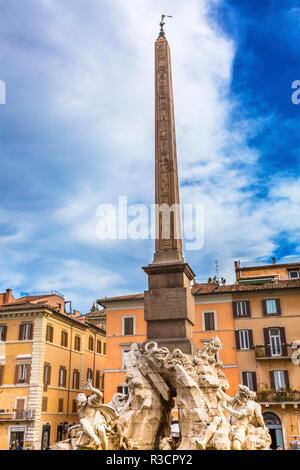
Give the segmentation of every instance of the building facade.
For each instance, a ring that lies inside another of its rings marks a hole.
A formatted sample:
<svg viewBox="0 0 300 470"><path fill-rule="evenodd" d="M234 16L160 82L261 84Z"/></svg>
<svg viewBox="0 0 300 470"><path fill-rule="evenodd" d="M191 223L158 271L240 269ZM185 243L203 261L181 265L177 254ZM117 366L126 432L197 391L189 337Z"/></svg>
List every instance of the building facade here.
<svg viewBox="0 0 300 470"><path fill-rule="evenodd" d="M300 371L299 360L295 359L299 350L297 340L300 340L300 279L296 278L294 273L300 266L290 265L275 265L265 266L263 270L256 266L243 272L240 264L236 283L231 285L220 285L216 281L206 284L194 284L191 288L195 305L195 325L193 329L193 338L197 347L202 348L204 342L217 336L222 340L223 348L218 355L223 364L223 370L230 384L229 394L234 395L240 382L257 392L257 399L262 404L265 420L272 436L272 448L279 446L289 450L295 439L300 436ZM105 377L105 403L109 402L116 391L127 393L123 356L133 342L143 343L146 339L146 323L144 319L144 294L126 296L101 299L97 302L105 309L107 333L107 359ZM293 269L292 280L289 273ZM257 272L263 272L261 278Z"/></svg>
<svg viewBox="0 0 300 470"><path fill-rule="evenodd" d="M68 315L65 311L64 297L58 294L24 297L16 300L9 289L5 293L0 296L0 449L9 449L14 443L19 442L26 448L45 449L54 442L64 438L70 425L77 422L77 412L75 399L80 390L84 390L84 381L89 377L98 388L103 389L105 361L105 331L81 318L78 311Z"/></svg>

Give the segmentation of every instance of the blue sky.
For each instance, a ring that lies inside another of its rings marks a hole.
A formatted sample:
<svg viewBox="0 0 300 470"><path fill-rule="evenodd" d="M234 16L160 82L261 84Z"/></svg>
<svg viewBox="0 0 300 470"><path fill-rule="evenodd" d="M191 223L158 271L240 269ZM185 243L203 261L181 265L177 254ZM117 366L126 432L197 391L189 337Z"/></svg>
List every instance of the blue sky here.
<svg viewBox="0 0 300 470"><path fill-rule="evenodd" d="M154 115L153 44L157 36L159 19L162 12L173 15L166 28L172 56L178 159L182 203L203 203L205 214L205 240L202 250L185 252L185 257L201 280L214 274L214 260L218 259L220 275L233 282L233 261L276 257L281 260L300 258L300 173L300 105L291 104L292 82L300 79L299 50L300 8L297 0L131 0L22 0L0 2L0 80L6 81L7 105L0 105L1 204L0 209L0 291L13 287L15 293L56 289L62 292L84 313L98 297L138 292L146 289L147 279L141 268L152 260L153 240L99 240L96 235L97 220L96 211L100 203L116 203L119 195L127 195L129 203L153 203L154 194Z"/></svg>

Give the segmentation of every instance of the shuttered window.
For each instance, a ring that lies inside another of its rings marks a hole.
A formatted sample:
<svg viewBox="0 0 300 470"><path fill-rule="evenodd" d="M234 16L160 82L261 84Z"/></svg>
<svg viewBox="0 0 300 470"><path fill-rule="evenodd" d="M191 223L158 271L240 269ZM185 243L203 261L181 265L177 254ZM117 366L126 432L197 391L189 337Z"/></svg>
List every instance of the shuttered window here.
<svg viewBox="0 0 300 470"><path fill-rule="evenodd" d="M73 399L72 402L72 413L76 413L77 411L77 406L76 399Z"/></svg>
<svg viewBox="0 0 300 470"><path fill-rule="evenodd" d="M97 353L102 354L102 342L99 340L97 340Z"/></svg>
<svg viewBox="0 0 300 470"><path fill-rule="evenodd" d="M269 299L265 300L262 300L263 315L266 316L272 316L281 315L281 310L280 299Z"/></svg>
<svg viewBox="0 0 300 470"><path fill-rule="evenodd" d="M75 369L74 368L73 375L73 389L79 390L77 389L79 389L80 379L80 375L79 370Z"/></svg>
<svg viewBox="0 0 300 470"><path fill-rule="evenodd" d="M103 343L103 354L106 355L106 343Z"/></svg>
<svg viewBox="0 0 300 470"><path fill-rule="evenodd" d="M43 381L44 385L50 385L51 379L51 365L49 363L45 363L44 366L44 379Z"/></svg>
<svg viewBox="0 0 300 470"><path fill-rule="evenodd" d="M95 387L99 389L100 387L100 381L101 377L99 369L98 371L97 369L96 374Z"/></svg>
<svg viewBox="0 0 300 470"><path fill-rule="evenodd" d="M66 387L67 371L67 369L63 366L61 366L59 370L59 381L58 385L61 387Z"/></svg>
<svg viewBox="0 0 300 470"><path fill-rule="evenodd" d="M42 412L47 412L48 406L48 398L44 396L42 398Z"/></svg>
<svg viewBox="0 0 300 470"><path fill-rule="evenodd" d="M95 350L94 349L94 339L91 335L89 338L88 349L91 351Z"/></svg>
<svg viewBox="0 0 300 470"><path fill-rule="evenodd" d="M6 341L7 333L7 325L3 324L0 324L0 341Z"/></svg>
<svg viewBox="0 0 300 470"><path fill-rule="evenodd" d="M25 384L29 384L30 380L30 364L17 364L15 368L15 378L14 382L15 384L19 384L23 383Z"/></svg>
<svg viewBox="0 0 300 470"><path fill-rule="evenodd" d="M92 369L87 369L87 380L93 380L93 373Z"/></svg>
<svg viewBox="0 0 300 470"><path fill-rule="evenodd" d="M249 301L236 301L234 302L233 303L233 315L235 318L244 317L249 317L251 316L250 303Z"/></svg>
<svg viewBox="0 0 300 470"><path fill-rule="evenodd" d="M3 380L4 370L4 366L2 365L0 365L0 386L3 385Z"/></svg>
<svg viewBox="0 0 300 470"><path fill-rule="evenodd" d="M46 330L46 341L53 343L53 327L51 325L47 325Z"/></svg>
<svg viewBox="0 0 300 470"><path fill-rule="evenodd" d="M81 341L80 336L76 335L75 337L74 344L74 348L76 351L80 351L81 347Z"/></svg>
<svg viewBox="0 0 300 470"><path fill-rule="evenodd" d="M278 391L288 389L290 388L289 379L289 375L287 370L276 370L274 371L270 371L270 376L271 388L274 390Z"/></svg>
<svg viewBox="0 0 300 470"><path fill-rule="evenodd" d="M32 340L33 336L33 324L30 322L25 322L20 324L19 333L19 339L20 341L27 340Z"/></svg>
<svg viewBox="0 0 300 470"><path fill-rule="evenodd" d="M204 312L204 325L205 331L211 331L216 329L215 324L215 313L213 312Z"/></svg>
<svg viewBox="0 0 300 470"><path fill-rule="evenodd" d="M66 347L68 347L68 334L67 332L63 330L61 333L61 346Z"/></svg>
<svg viewBox="0 0 300 470"><path fill-rule="evenodd" d="M253 348L253 335L252 330L248 330L244 329L246 330L238 330L235 332L236 336L236 344L237 350L248 350Z"/></svg>
<svg viewBox="0 0 300 470"><path fill-rule="evenodd" d="M123 326L123 335L127 336L134 335L135 333L135 317L133 316L131 317L124 317L122 318Z"/></svg>
<svg viewBox="0 0 300 470"><path fill-rule="evenodd" d="M62 398L61 397L58 401L58 412L62 412L61 413L63 412L64 404L64 399Z"/></svg>
<svg viewBox="0 0 300 470"><path fill-rule="evenodd" d="M257 391L257 383L256 372L248 371L244 371L243 373L242 371L243 385L245 385L252 391Z"/></svg>

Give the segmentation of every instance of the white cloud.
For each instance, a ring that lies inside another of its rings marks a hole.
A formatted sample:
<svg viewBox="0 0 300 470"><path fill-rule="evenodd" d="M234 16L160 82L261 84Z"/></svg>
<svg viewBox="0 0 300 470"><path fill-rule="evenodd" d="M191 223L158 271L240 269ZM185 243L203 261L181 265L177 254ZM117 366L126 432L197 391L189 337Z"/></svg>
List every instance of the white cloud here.
<svg viewBox="0 0 300 470"><path fill-rule="evenodd" d="M26 251L31 258L55 256L46 247L62 247L55 272L46 267L39 277L33 276L27 280L33 284L28 290L62 289L80 305L91 303L96 297L126 292L126 287L133 290L137 262L142 266L149 261L141 244L137 243L133 253L131 242L126 253L126 242L101 244L96 236L96 207L102 203L116 203L119 195L128 195L128 203L139 202L153 203L154 195L154 41L158 35L160 14L164 12L175 16L167 21L166 29L172 56L179 173L180 180L194 184L181 187L182 202L202 203L205 207L205 243L202 251L185 253L192 266L200 277L213 274L213 260L218 258L221 274L232 280L233 258L248 259L270 255L276 247L273 239L279 230L299 230L299 182L294 180L274 185L271 179L266 182L266 197L271 187L270 197L274 204L254 198L252 186L256 181L260 152L248 145L248 138L254 136L273 120L273 115L252 119L245 113L244 118L239 100L230 93L233 65L237 44L215 24L209 15L209 8L223 1L193 0L133 0L129 3L122 0L91 0L87 3L82 1L42 0L48 20L44 30L44 40L53 52L48 61L39 64L49 73L52 85L48 96L59 126L68 123L75 137L87 151L81 157L82 168L89 167L90 180L80 174L76 175L76 190L66 198L61 199L58 191L56 206L40 216L39 224L22 213L26 241L32 240L46 219L51 222L52 230ZM104 257L100 247L105 246L105 256L114 258L113 273L101 267ZM99 268L95 268L94 258L82 258L83 247L99 255ZM120 267L128 264L128 276L121 282ZM239 122L233 122L233 112L237 108L240 112ZM16 286L23 282L21 274L15 281ZM15 279L8 272L6 277L10 283ZM73 257L68 256L73 245ZM71 172L72 154L69 159Z"/></svg>

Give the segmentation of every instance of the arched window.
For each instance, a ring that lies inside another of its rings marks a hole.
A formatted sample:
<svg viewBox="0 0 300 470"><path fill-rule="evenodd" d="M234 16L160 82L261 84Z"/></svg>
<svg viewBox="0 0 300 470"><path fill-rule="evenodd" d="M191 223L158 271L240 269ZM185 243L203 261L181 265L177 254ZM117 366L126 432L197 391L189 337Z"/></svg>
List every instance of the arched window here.
<svg viewBox="0 0 300 470"><path fill-rule="evenodd" d="M275 450L279 447L284 450L284 445L282 427L281 420L276 414L269 412L263 414L263 417L266 425L269 430L272 439L271 448L271 449Z"/></svg>

